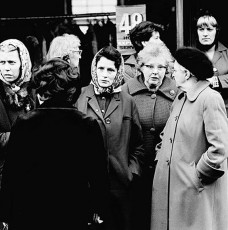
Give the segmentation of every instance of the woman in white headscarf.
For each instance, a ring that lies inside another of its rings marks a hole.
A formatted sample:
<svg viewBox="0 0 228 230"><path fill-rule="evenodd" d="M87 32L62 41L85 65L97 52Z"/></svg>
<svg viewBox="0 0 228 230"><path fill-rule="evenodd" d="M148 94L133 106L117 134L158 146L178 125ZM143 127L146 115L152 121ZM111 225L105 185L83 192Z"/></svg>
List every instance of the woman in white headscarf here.
<svg viewBox="0 0 228 230"><path fill-rule="evenodd" d="M1 119L4 119L4 122L0 121L0 125L2 123L7 124L7 129L5 128L0 130L0 143L1 153L4 152L3 150L8 140L10 132L11 126L15 121L18 115L30 111L34 106L34 102L32 94L28 89L28 85L31 77L31 62L28 50L22 42L16 39L8 39L0 43L0 98L2 102L2 107L5 109L1 109L0 114Z"/></svg>
<svg viewBox="0 0 228 230"><path fill-rule="evenodd" d="M77 108L84 113L97 119L103 134L107 157L107 166L109 171L110 193L110 219L107 221L108 229L119 230L125 230L130 229L131 220L130 216L131 212L131 203L130 199L131 185L133 179L140 175L142 158L144 154L144 150L142 142L142 132L136 105L132 97L126 93L121 91L121 83L123 79L123 68L124 62L122 56L118 50L111 46L106 46L99 51L95 56L92 62L91 70L92 78L91 84L83 88L80 96L77 102Z"/></svg>

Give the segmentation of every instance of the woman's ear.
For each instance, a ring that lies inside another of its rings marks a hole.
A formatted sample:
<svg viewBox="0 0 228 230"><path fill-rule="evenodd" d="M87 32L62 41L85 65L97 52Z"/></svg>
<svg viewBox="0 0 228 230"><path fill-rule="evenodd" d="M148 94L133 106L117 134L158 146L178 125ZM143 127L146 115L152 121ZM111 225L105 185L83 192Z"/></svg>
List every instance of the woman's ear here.
<svg viewBox="0 0 228 230"><path fill-rule="evenodd" d="M188 80L191 76L191 74L189 70L185 69L185 79Z"/></svg>
<svg viewBox="0 0 228 230"><path fill-rule="evenodd" d="M141 42L144 47L145 47L148 42L149 41L143 41Z"/></svg>

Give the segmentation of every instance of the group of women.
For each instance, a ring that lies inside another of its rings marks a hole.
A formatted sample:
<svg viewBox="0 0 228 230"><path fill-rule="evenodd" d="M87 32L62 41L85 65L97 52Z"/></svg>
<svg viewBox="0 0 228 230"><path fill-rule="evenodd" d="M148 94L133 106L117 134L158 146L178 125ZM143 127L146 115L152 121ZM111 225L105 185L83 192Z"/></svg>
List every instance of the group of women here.
<svg viewBox="0 0 228 230"><path fill-rule="evenodd" d="M36 72L31 73L31 63L28 50L21 42L15 39L6 40L0 44L1 116L0 125L3 172L0 194L0 221L8 223L8 229L88 229L92 221L108 230L130 230L135 229L150 230L197 230L227 230L228 201L227 170L228 144L228 122L224 94L228 84L227 80L228 72L227 48L218 42L218 27L216 19L210 14L200 16L197 22L197 31L201 45L197 48L189 47L181 47L172 55L164 43L149 41L137 55L137 75L123 84L124 68L124 60L120 52L112 46L103 47L94 57L91 66L91 83L81 89L78 62L81 53L79 49L80 41L67 48L68 53L54 52L60 50L60 39L56 37L51 44L47 59ZM72 55L77 55L77 64L73 66ZM67 41L66 34L62 41Z"/></svg>

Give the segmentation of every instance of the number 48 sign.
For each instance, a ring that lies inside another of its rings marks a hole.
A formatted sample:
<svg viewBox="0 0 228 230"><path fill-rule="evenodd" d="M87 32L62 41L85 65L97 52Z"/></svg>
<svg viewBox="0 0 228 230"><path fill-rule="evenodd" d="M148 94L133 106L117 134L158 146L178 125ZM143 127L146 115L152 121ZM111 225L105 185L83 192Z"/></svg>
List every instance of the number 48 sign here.
<svg viewBox="0 0 228 230"><path fill-rule="evenodd" d="M124 13L120 22L119 27L119 31L121 32L125 32L126 35L130 33L128 32L138 24L143 21L143 15L139 13L135 13L131 14L127 13Z"/></svg>
<svg viewBox="0 0 228 230"><path fill-rule="evenodd" d="M117 6L116 9L116 22L117 42L117 49L124 55L128 55L134 53L135 51L131 43L129 36L129 31L141 22L146 20L146 6L144 5L128 5L126 6Z"/></svg>

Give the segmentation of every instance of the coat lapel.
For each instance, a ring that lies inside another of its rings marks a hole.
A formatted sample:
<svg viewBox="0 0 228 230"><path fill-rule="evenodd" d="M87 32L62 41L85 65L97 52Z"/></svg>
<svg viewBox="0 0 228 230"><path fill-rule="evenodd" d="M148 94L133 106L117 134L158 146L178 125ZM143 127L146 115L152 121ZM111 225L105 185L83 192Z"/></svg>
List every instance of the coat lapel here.
<svg viewBox="0 0 228 230"><path fill-rule="evenodd" d="M109 117L111 113L118 107L120 102L119 93L115 93L111 100L111 101L105 114L104 119L108 117L108 115Z"/></svg>

